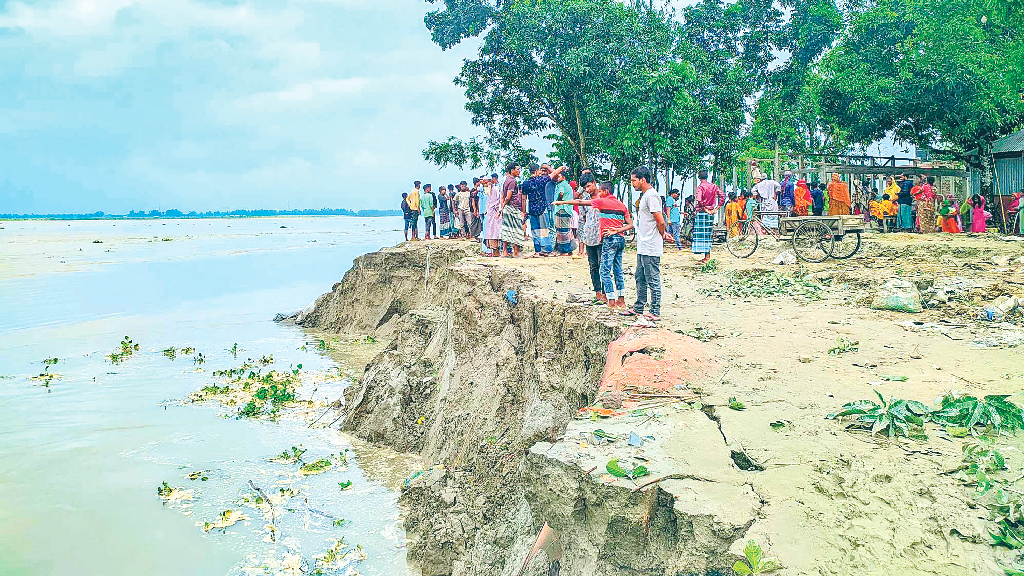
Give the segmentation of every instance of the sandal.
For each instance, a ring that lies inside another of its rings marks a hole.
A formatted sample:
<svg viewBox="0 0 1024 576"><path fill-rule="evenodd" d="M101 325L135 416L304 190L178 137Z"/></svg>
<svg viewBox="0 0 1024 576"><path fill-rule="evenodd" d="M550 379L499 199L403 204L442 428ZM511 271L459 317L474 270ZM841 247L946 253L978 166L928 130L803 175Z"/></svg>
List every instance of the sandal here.
<svg viewBox="0 0 1024 576"><path fill-rule="evenodd" d="M627 317L634 317L638 316L637 312L630 308L626 308L626 309L618 313L622 316Z"/></svg>
<svg viewBox="0 0 1024 576"><path fill-rule="evenodd" d="M653 322L657 322L660 321L660 317L649 312L648 312L643 315L644 318Z"/></svg>

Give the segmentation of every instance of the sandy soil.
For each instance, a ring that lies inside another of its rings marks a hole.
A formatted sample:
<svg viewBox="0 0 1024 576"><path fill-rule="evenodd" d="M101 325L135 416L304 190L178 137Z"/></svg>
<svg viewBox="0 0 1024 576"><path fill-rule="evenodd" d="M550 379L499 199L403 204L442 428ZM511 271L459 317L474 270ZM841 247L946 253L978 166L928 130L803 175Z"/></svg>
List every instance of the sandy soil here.
<svg viewBox="0 0 1024 576"><path fill-rule="evenodd" d="M771 261L787 245L767 243L749 260L734 259L721 245L715 248L716 271L705 273L695 266L695 255L669 249L663 259L663 328L686 332L701 327L711 336L706 347L725 366L716 378L694 384L719 420L720 431L697 411L665 408L647 423L628 422L620 428L657 438L643 449L656 478L659 459L673 459L673 471L727 477L720 501L733 503L740 511L721 510L722 516L754 514L756 518L748 533L782 561L788 574L998 574L1013 554L989 547L987 512L970 501L973 489L942 473L958 466L963 441L929 424L927 442L885 441L846 431L841 423L823 418L849 401L876 398L874 393L930 403L951 390L977 395L1019 393L1024 385L1024 347L978 346L976 341L1024 334L1019 313L1000 327L974 319L978 308L1002 293L1024 297L1024 242L1002 241L997 236L870 235L859 255L849 260L799 266L774 265ZM735 272L758 268L805 274L824 286L822 301L780 296L738 299L716 294ZM586 259L559 258L500 260L501 265L526 269L554 299L564 302L569 294L590 295ZM872 310L867 305L878 286L892 277L909 280L924 288L957 284L959 292L919 314ZM581 444L576 434L597 426L584 422L571 424L562 442L542 449L583 466L600 463L615 450ZM696 446L719 434L732 452L746 453L763 471L737 471L720 450L714 456ZM1011 470L1024 468L1021 435L999 440ZM677 503L712 488L687 480L673 480ZM859 351L830 356L840 337L859 342ZM626 250L628 303L636 296L631 275L636 253ZM954 326L930 331L907 322L945 322ZM743 411L727 409L732 396L747 405ZM630 481L603 475L601 481L626 485ZM602 421L599 426L614 433L615 421ZM773 421L787 424L777 431L770 426ZM891 376L906 377L906 381L886 381Z"/></svg>

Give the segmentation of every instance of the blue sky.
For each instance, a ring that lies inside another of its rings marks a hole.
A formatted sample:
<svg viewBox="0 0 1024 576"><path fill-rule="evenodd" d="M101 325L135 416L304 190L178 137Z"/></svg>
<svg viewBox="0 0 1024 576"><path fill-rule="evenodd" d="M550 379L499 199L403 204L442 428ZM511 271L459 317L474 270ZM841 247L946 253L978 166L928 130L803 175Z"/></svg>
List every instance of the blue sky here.
<svg viewBox="0 0 1024 576"><path fill-rule="evenodd" d="M51 0L16 2L0 0L0 82L0 213L122 212L154 209L211 210L245 208L394 208L413 179L446 183L470 176L451 169L442 173L422 160L420 153L427 139L476 134L453 79L475 46L470 42L444 53L431 42L422 18L432 5L418 0L307 0L222 2L193 0Z"/></svg>

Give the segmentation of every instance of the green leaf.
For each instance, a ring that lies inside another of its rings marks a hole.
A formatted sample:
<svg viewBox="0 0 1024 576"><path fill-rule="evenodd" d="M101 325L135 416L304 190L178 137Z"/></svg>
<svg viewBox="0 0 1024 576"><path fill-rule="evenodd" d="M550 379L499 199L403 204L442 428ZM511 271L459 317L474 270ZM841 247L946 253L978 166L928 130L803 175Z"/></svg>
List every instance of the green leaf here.
<svg viewBox="0 0 1024 576"><path fill-rule="evenodd" d="M762 548L753 540L748 540L748 541L744 549L744 554L748 561L752 570L756 573L759 569L763 554Z"/></svg>
<svg viewBox="0 0 1024 576"><path fill-rule="evenodd" d="M629 473L618 464L618 459L613 459L606 464L606 469L610 475L620 478L626 477Z"/></svg>
<svg viewBox="0 0 1024 576"><path fill-rule="evenodd" d="M949 426L945 427L946 432L953 436L958 438L962 438L966 437L970 435L970 429L965 427Z"/></svg>
<svg viewBox="0 0 1024 576"><path fill-rule="evenodd" d="M732 568L736 576L748 576L753 574L752 570L748 566L745 562L741 561L737 561Z"/></svg>

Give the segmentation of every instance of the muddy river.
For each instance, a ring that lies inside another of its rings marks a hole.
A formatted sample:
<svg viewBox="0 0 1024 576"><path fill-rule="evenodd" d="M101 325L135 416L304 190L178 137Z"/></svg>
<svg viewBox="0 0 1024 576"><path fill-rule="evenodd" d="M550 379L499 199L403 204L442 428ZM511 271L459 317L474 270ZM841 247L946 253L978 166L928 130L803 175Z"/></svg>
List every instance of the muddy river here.
<svg viewBox="0 0 1024 576"><path fill-rule="evenodd" d="M339 434L284 414L276 421L235 419L236 407L182 402L191 392L219 382L212 372L273 355L272 368L320 375L317 385L303 385L299 397L320 401L337 398L346 383L341 370L300 329L273 323L274 314L300 309L341 278L355 256L401 239L399 218L336 218L207 220L0 222L0 473L0 575L158 576L171 575L296 574L326 566L323 573L400 574L405 572L404 538L394 489L362 473L360 458L379 460L379 454L358 454ZM331 456L335 465L326 473L303 476L296 465L269 460L294 445L304 450L306 462ZM279 501L273 534L259 509L252 506L255 486ZM156 494L163 481L191 496L168 504ZM108 358L127 335L139 348L116 364ZM247 517L229 527L206 530L230 512ZM324 565L322 557L332 549L346 560ZM161 351L175 347L174 359Z"/></svg>

